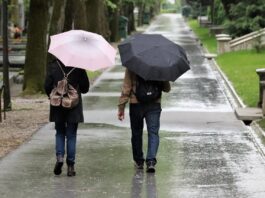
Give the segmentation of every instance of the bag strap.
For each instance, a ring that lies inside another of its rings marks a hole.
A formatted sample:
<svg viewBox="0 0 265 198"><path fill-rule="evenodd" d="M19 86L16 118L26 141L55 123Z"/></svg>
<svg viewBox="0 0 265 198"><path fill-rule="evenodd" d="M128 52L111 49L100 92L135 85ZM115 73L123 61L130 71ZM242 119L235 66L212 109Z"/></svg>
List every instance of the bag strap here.
<svg viewBox="0 0 265 198"><path fill-rule="evenodd" d="M72 71L76 68L73 68L66 74L62 68L62 67L59 61L57 60L56 60L58 64L58 65L60 68L65 78L68 78L69 74L73 72Z"/></svg>

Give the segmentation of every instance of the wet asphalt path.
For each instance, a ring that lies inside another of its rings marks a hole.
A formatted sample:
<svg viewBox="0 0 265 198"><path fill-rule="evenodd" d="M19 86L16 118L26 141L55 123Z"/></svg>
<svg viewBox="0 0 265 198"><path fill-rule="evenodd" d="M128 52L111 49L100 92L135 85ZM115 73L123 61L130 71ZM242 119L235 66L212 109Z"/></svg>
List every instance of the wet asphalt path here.
<svg viewBox="0 0 265 198"><path fill-rule="evenodd" d="M216 73L208 60L202 58L203 51L192 33L179 15L171 14L158 16L145 33L160 33L186 48L192 69L172 84L172 91L168 94L164 94L162 103L163 109L161 120L160 145L158 156L157 173L151 174L134 170L131 154L129 121L127 108L125 121L121 122L117 120L117 103L121 87L124 70L117 55L117 66L105 72L98 80L90 93L84 96L85 123L80 126L78 134L77 162L76 166L77 176L73 178L67 178L65 168L62 175L58 177L53 176L52 172L54 163L54 136L53 125L49 124L44 127L26 144L0 161L0 191L1 197L89 197L93 198L110 197L131 197L194 198L200 197L215 198L220 197L260 198L265 197L265 169L264 158L255 145L252 138L251 131L235 118L232 108Z"/></svg>

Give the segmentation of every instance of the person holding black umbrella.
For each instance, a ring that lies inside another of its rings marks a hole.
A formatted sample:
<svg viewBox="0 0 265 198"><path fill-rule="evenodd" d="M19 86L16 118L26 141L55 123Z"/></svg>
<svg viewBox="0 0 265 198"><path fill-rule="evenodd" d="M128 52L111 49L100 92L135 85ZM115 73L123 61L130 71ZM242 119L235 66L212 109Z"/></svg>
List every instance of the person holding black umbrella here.
<svg viewBox="0 0 265 198"><path fill-rule="evenodd" d="M129 111L130 118L130 122L132 134L131 139L133 158L136 168L143 169L144 164L145 160L147 167L146 172L155 172L155 166L157 162L156 156L157 154L159 143L159 130L160 126L161 104L161 96L155 100L150 102L139 102L136 96L136 90L137 84L139 80L139 76L132 72L128 69L126 69L122 88L122 92L119 99L118 112L118 119L122 121L124 118L124 112L126 104L129 100L130 104ZM143 135L144 119L146 122L148 134L148 145L146 158L144 158L143 147L143 142L142 135ZM168 81L160 82L162 91L169 92L171 88Z"/></svg>
<svg viewBox="0 0 265 198"><path fill-rule="evenodd" d="M174 81L191 68L185 51L182 47L159 34L137 34L130 37L124 41L118 46L121 58L122 66L126 67L125 75L123 83L121 95L119 99L118 112L118 120L124 120L124 111L126 103L130 100L130 109L129 111L132 134L131 140L134 160L137 168L142 169L145 161L147 166L147 172L155 172L155 166L157 162L156 156L159 144L159 135L162 91L169 92L171 88L169 81ZM148 145L146 158L144 160L144 155L142 150L142 138L144 122L144 118L146 122L148 134ZM149 97L154 100L148 102Z"/></svg>

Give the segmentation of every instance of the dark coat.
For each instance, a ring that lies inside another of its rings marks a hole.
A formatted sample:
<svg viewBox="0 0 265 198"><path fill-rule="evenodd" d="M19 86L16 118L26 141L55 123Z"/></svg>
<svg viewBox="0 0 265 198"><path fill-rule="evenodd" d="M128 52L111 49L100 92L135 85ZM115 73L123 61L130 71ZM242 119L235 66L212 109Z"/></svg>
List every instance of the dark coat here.
<svg viewBox="0 0 265 198"><path fill-rule="evenodd" d="M75 87L78 91L80 99L79 104L75 107L72 109L66 109L62 107L58 107L50 106L50 116L49 118L51 122L68 122L73 123L84 122L83 110L81 93L87 93L89 89L89 81L85 70L77 68L75 68L72 73L68 76L69 83ZM48 65L48 69L46 78L45 83L45 91L49 98L49 96L52 90L57 84L57 82L63 79L63 74L59 66L58 65L57 61L53 61ZM71 67L65 67L61 62L61 65L65 73L67 73L73 68Z"/></svg>

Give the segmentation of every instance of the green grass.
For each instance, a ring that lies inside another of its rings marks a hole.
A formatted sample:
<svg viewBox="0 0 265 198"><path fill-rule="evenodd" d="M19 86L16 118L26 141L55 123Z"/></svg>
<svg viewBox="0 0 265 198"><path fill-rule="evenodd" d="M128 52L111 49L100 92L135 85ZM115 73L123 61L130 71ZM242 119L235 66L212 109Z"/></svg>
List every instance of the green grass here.
<svg viewBox="0 0 265 198"><path fill-rule="evenodd" d="M256 69L265 67L265 50L258 53L254 50L247 50L243 51L231 52L220 55L216 58L217 63L228 78L230 82L231 82L237 93L242 100L245 105L251 107L256 107L258 102L259 94L259 81L258 76L256 73ZM203 44L205 48L207 48L209 52L213 53L217 53L217 44L216 40L214 36L210 36L208 28L199 27L197 20L190 20L189 23L190 26Z"/></svg>
<svg viewBox="0 0 265 198"><path fill-rule="evenodd" d="M218 56L216 61L231 82L236 91L243 101L245 105L250 106L248 107L253 107L257 106L258 99L259 95L259 81L258 76L256 73L256 69L265 67L265 50L258 54L255 50L248 51L241 51L226 53Z"/></svg>
<svg viewBox="0 0 265 198"><path fill-rule="evenodd" d="M208 28L200 27L197 21L198 20L189 20L188 23L190 27L195 33L201 41L206 49L211 53L217 53L217 43L215 37L215 36L209 34L209 30Z"/></svg>
<svg viewBox="0 0 265 198"><path fill-rule="evenodd" d="M257 122L262 129L265 130L265 119L260 119L262 120L258 120L258 122Z"/></svg>
<svg viewBox="0 0 265 198"><path fill-rule="evenodd" d="M95 81L98 76L102 73L101 71L97 71L91 72L93 71L87 71L87 73L90 83L94 83L92 82Z"/></svg>

